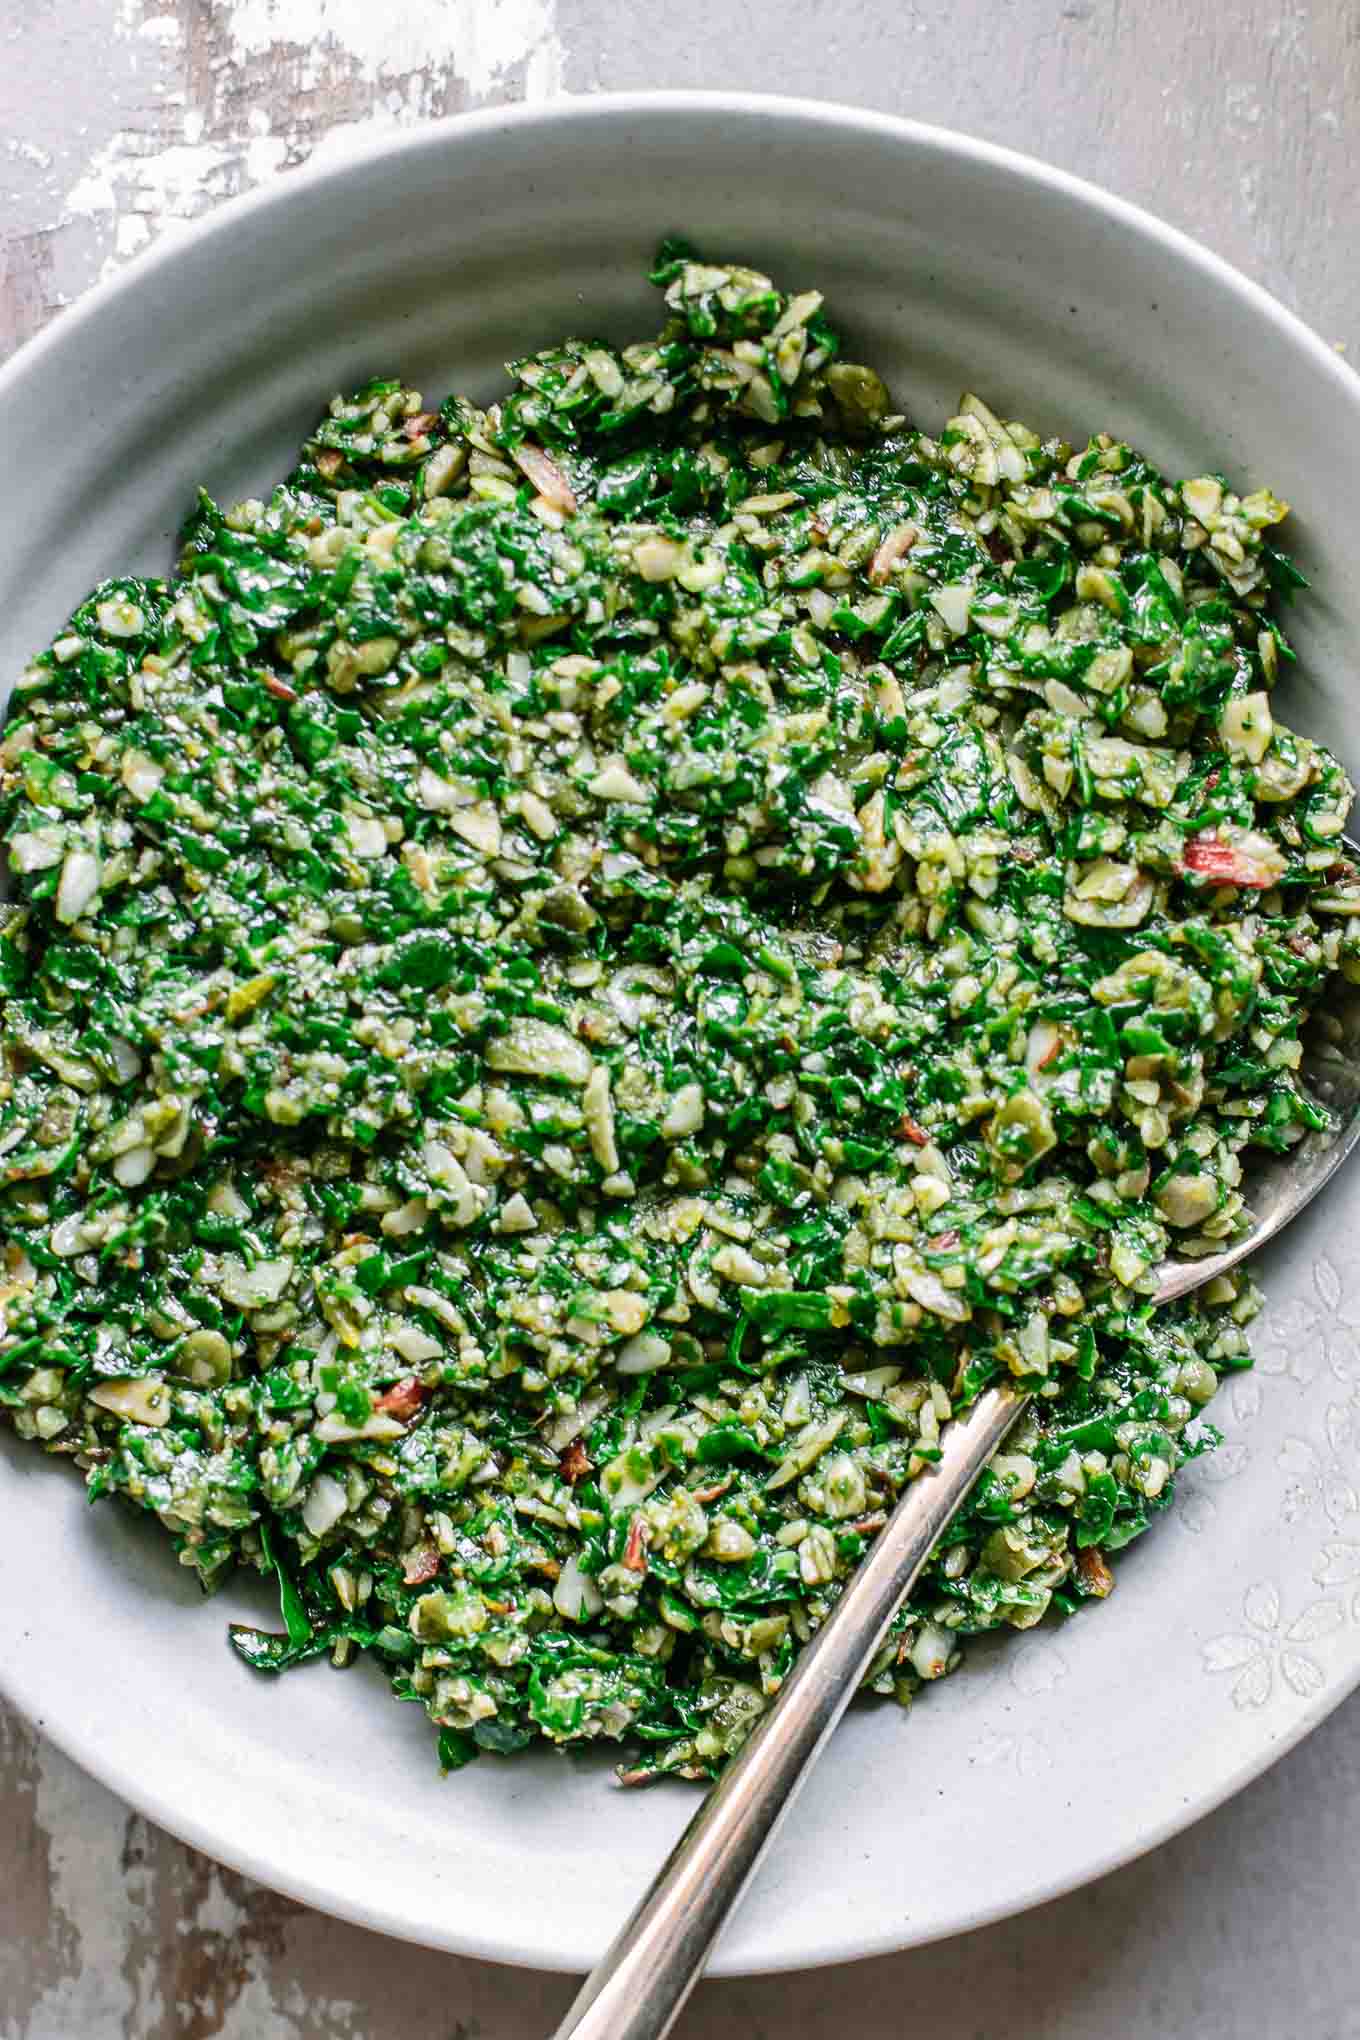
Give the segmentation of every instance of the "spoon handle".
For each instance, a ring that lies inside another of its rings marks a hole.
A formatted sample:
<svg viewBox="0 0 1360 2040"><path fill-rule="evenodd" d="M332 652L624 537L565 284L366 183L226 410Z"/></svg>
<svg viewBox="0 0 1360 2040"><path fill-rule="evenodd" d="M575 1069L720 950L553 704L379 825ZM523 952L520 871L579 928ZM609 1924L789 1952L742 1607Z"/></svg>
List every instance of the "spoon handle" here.
<svg viewBox="0 0 1360 2040"><path fill-rule="evenodd" d="M790 1804L860 1683L895 1613L988 1460L1018 1417L1028 1397L1005 1384L985 1390L967 1416L947 1426L940 1439L940 1461L910 1484L816 1635L806 1647L776 1701L704 1800L642 1900L587 1979L553 2040L662 2040L683 2007L731 1910L736 1906Z"/></svg>

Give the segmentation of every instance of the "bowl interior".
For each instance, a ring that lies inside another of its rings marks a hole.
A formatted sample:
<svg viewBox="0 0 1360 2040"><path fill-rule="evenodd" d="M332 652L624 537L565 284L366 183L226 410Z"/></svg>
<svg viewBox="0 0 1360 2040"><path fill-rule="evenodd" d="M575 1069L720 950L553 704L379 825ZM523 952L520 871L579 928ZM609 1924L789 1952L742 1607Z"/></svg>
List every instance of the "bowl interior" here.
<svg viewBox="0 0 1360 2040"><path fill-rule="evenodd" d="M0 674L9 677L102 573L167 567L174 530L200 482L221 499L268 489L331 391L395 367L430 395L495 392L502 361L575 329L628 338L654 331L659 305L644 272L667 231L825 292L833 315L915 418L938 425L965 386L1047 433L1110 429L1182 474L1212 467L1249 486L1267 481L1299 507L1291 540L1315 587L1298 609L1293 718L1360 763L1349 651L1360 636L1360 584L1352 564L1353 481L1360 468L1360 387L1270 301L1166 231L1064 178L938 132L796 103L677 96L464 119L318 175L298 174L149 258L73 314L0 376L0 432L10 476L0 517ZM719 1968L803 1966L949 1933L1078 1883L1205 1810L1301 1733L1360 1676L1360 1611L1324 1582L1327 1521L1283 1510L1280 1441L1321 1438L1352 1377L1341 1229L1360 1217L1360 1178L1342 1177L1270 1257L1265 1354L1285 1357L1225 1396L1229 1447L1187 1481L1186 1505L1123 1560L1113 1606L997 1647L914 1709L860 1711L836 1740L723 1946ZM224 1647L226 1617L263 1605L240 1586L202 1607L153 1533L109 1510L87 1511L74 1476L5 1441L0 1485L0 1594L5 1684L75 1755L170 1828L309 1901L426 1942L551 1967L583 1966L602 1948L694 1804L688 1789L615 1793L603 1760L490 1759L441 1784L424 1718L389 1702L376 1676L309 1669L276 1684L246 1673ZM1284 1632L1325 1604L1301 1641Z"/></svg>

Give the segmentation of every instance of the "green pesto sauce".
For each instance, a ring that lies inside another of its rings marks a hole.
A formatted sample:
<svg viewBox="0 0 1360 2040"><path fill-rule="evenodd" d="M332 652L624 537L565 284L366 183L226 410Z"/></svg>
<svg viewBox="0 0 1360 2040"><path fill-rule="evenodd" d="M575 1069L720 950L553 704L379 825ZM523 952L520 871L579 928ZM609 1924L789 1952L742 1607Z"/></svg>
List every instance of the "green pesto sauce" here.
<svg viewBox="0 0 1360 2040"><path fill-rule="evenodd" d="M1289 650L1274 611L1298 576L1270 538L1286 506L1207 476L1172 484L1118 440L1042 441L970 395L936 438L898 417L877 374L843 360L818 296L665 248L661 336L624 350L572 340L516 363L502 403L427 408L395 379L338 399L268 502L197 506L172 580L105 582L16 684L0 755L0 822L15 883L0 916L0 1398L19 1433L77 1460L90 1488L153 1511L207 1587L239 1563L277 1579L282 1631L236 1630L239 1654L262 1670L368 1650L438 1726L445 1765L532 1741L622 1740L630 1776L711 1774L748 1730L949 1417L999 1374L1036 1388L1034 1412L980 1485L879 1654L868 1683L901 1700L954 1665L966 1637L1109 1593L1108 1559L1170 1502L1177 1467L1214 1438L1191 1420L1246 1351L1256 1292L1237 1276L1160 1311L1148 1301L1162 1256L1210 1252L1244 1228L1243 1156L1285 1149L1324 1117L1298 1084L1299 1028L1335 970L1356 974L1360 886L1339 842L1352 788L1331 754L1273 720L1270 693Z"/></svg>

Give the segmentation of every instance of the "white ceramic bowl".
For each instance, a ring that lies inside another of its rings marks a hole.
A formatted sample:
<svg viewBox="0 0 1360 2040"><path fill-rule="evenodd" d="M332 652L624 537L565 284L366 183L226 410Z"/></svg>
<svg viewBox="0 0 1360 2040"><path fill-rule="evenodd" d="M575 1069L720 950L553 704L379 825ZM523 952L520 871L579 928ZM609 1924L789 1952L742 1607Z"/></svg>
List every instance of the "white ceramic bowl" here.
<svg viewBox="0 0 1360 2040"><path fill-rule="evenodd" d="M643 274L667 230L827 292L834 315L918 419L939 422L966 384L1042 430L1113 428L1172 469L1271 483L1297 506L1292 539L1315 587L1298 609L1294 719L1360 764L1355 496L1360 469L1360 381L1274 301L1197 246L1128 206L1033 162L952 134L824 105L721 95L592 100L431 126L320 173L294 173L153 251L67 314L0 374L0 439L7 463L0 521L0 673L12 673L101 574L167 565L173 532L199 481L225 499L268 487L330 392L394 364L430 394L458 386L489 397L504 358L581 327L620 337L653 331L658 309ZM1359 1280L1349 1248L1360 1220L1360 1172L1350 1171L1270 1256L1260 1366L1220 1399L1227 1446L1188 1478L1179 1509L1121 1561L1114 1601L1058 1630L1013 1639L903 1714L864 1710L842 1730L721 1949L717 1967L737 1972L816 1964L942 1936L1056 1894L1166 1837L1245 1782L1311 1726L1360 1678ZM614 1792L605 1763L540 1754L439 1779L424 1717L392 1704L375 1675L310 1668L275 1684L249 1674L225 1648L227 1615L264 1604L239 1586L204 1606L155 1531L109 1507L88 1511L71 1471L7 1440L0 1455L0 1678L10 1696L89 1769L168 1828L270 1884L371 1927L453 1949L547 1967L582 1967L599 1952L693 1805L685 1788Z"/></svg>

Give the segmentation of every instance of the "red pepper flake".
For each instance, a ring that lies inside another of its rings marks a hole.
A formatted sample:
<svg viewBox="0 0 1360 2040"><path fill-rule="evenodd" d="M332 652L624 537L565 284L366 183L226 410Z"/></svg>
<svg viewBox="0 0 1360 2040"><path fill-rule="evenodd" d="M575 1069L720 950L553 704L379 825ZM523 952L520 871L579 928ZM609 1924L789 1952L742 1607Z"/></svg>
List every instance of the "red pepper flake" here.
<svg viewBox="0 0 1360 2040"><path fill-rule="evenodd" d="M639 1573L647 1572L646 1545L646 1527L643 1517L635 1514L631 1522L622 1561L624 1567Z"/></svg>
<svg viewBox="0 0 1360 2040"><path fill-rule="evenodd" d="M421 1407L426 1397L426 1390L416 1376L410 1376L397 1383L376 1399L373 1406L375 1410L404 1420L415 1415Z"/></svg>
<svg viewBox="0 0 1360 2040"><path fill-rule="evenodd" d="M851 1534L867 1535L880 1529L885 1525L887 1519L885 1511L880 1509L872 1512L846 1526Z"/></svg>
<svg viewBox="0 0 1360 2040"><path fill-rule="evenodd" d="M705 1505L719 1498L727 1492L733 1484L732 1477L728 1476L722 1480L705 1487L693 1490L695 1500Z"/></svg>
<svg viewBox="0 0 1360 2040"><path fill-rule="evenodd" d="M899 1136L918 1146L925 1146L930 1138L928 1132L909 1116L904 1114L899 1122Z"/></svg>
<svg viewBox="0 0 1360 2040"><path fill-rule="evenodd" d="M1092 1546L1077 1553L1076 1566L1077 1573L1088 1594L1098 1598L1106 1598L1114 1588L1115 1580L1102 1552Z"/></svg>
<svg viewBox="0 0 1360 2040"><path fill-rule="evenodd" d="M1048 1067L1059 1055L1063 1045L1061 1033L1055 1033L1055 1037L1051 1046L1039 1060L1036 1066L1037 1070L1042 1070Z"/></svg>
<svg viewBox="0 0 1360 2040"><path fill-rule="evenodd" d="M272 674L265 673L260 676L262 684L268 693L281 701L290 702L297 701L297 692L281 679Z"/></svg>
<svg viewBox="0 0 1360 2040"><path fill-rule="evenodd" d="M403 1566L403 1581L409 1585L426 1584L437 1576L440 1565L440 1553L434 1543L426 1543L413 1548L405 1554Z"/></svg>
<svg viewBox="0 0 1360 2040"><path fill-rule="evenodd" d="M512 456L516 464L545 502L562 513L573 514L578 509L577 499L566 476L556 462L541 448L525 442L515 450Z"/></svg>
<svg viewBox="0 0 1360 2040"><path fill-rule="evenodd" d="M944 1251L958 1244L960 1236L958 1228L951 1228L927 1239L926 1244L928 1248L938 1251Z"/></svg>
<svg viewBox="0 0 1360 2040"><path fill-rule="evenodd" d="M428 434L438 422L437 413L428 411L416 414L405 421L401 429L406 438L413 441Z"/></svg>
<svg viewBox="0 0 1360 2040"><path fill-rule="evenodd" d="M587 1455L583 1442L578 1438L570 1443L561 1454L559 1460L559 1473L567 1483L574 1486L592 1470L592 1464Z"/></svg>
<svg viewBox="0 0 1360 2040"><path fill-rule="evenodd" d="M1187 841L1184 849L1183 869L1222 884L1265 890L1277 883L1278 874L1258 859L1220 840L1213 831L1205 831Z"/></svg>
<svg viewBox="0 0 1360 2040"><path fill-rule="evenodd" d="M903 523L888 532L880 543L872 558L868 571L868 578L877 584L885 582L893 568L907 553L919 538L919 528L911 523Z"/></svg>

